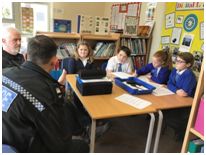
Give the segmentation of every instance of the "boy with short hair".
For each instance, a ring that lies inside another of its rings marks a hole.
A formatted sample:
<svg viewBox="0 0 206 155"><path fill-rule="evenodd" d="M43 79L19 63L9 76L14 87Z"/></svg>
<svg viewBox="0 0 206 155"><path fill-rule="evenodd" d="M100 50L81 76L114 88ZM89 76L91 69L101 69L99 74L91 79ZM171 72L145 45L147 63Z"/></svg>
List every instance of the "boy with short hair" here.
<svg viewBox="0 0 206 155"><path fill-rule="evenodd" d="M174 69L172 71L170 75L167 87L172 91L178 95L184 97L189 96L193 97L195 92L197 81L196 83L196 78L194 74L191 69L191 66L192 68L194 62L194 58L192 54L188 52L186 52L178 54L176 61L176 65ZM189 107L184 108L174 109L163 111L166 125L171 127L174 129L178 139L183 140L188 120L191 108Z"/></svg>
<svg viewBox="0 0 206 155"><path fill-rule="evenodd" d="M191 69L191 66L192 68L194 62L194 58L192 54L188 52L183 52L185 53L181 53L177 56L176 63L176 68L173 69L170 75L167 87L172 91L178 95L181 96L189 96L193 97L195 92L197 81L196 83L196 78L194 74Z"/></svg>
<svg viewBox="0 0 206 155"><path fill-rule="evenodd" d="M109 60L106 68L107 74L110 74L112 72L123 72L131 74L133 70L133 66L130 58L129 58L131 54L131 52L129 48L125 46L121 46L119 50L118 51L117 55L110 58Z"/></svg>

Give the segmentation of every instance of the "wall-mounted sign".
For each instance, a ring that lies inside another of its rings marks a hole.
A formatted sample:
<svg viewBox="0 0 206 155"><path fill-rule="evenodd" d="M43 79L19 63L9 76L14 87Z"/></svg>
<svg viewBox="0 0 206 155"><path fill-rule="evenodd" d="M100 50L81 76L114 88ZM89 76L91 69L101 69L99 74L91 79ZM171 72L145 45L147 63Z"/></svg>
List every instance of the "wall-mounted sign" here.
<svg viewBox="0 0 206 155"><path fill-rule="evenodd" d="M178 45L179 43L180 38L181 36L182 28L178 27L174 27L176 28L173 28L171 40L171 43L174 44Z"/></svg>
<svg viewBox="0 0 206 155"><path fill-rule="evenodd" d="M66 32L70 33L71 31L71 20L58 19L54 19L54 32L65 32L66 34Z"/></svg>
<svg viewBox="0 0 206 155"><path fill-rule="evenodd" d="M176 6L176 10L204 10L204 2L180 2L178 3L177 1Z"/></svg>
<svg viewBox="0 0 206 155"><path fill-rule="evenodd" d="M166 29L174 27L175 21L174 23L175 17L175 13L169 13L171 14L167 14L165 18L166 18L166 22L164 23L166 24L165 27Z"/></svg>
<svg viewBox="0 0 206 155"><path fill-rule="evenodd" d="M184 34L183 39L182 37L182 42L180 46L179 51L184 52L190 52L190 49L193 41L194 35L190 34Z"/></svg>
<svg viewBox="0 0 206 155"><path fill-rule="evenodd" d="M187 16L184 21L184 27L185 31L189 32L193 31L196 27L198 22L198 19L196 15L195 14L191 14Z"/></svg>

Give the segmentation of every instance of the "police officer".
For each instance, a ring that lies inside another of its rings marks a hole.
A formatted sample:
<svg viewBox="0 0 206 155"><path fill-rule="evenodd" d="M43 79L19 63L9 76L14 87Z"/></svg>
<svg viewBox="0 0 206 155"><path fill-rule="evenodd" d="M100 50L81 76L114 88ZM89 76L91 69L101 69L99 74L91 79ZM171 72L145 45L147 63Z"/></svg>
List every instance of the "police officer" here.
<svg viewBox="0 0 206 155"><path fill-rule="evenodd" d="M10 27L4 30L2 37L2 48L3 46L2 55L2 68L12 67L13 66L17 66L21 65L24 61L24 58L22 54L19 54L19 53L21 46L21 35L17 29Z"/></svg>
<svg viewBox="0 0 206 155"><path fill-rule="evenodd" d="M20 152L88 152L89 148L87 143L81 140L73 140L72 137L73 132L78 126L71 104L65 103L63 98L63 94L61 90L62 85L52 78L49 73L54 66L57 60L56 54L57 52L57 47L53 40L45 36L41 35L33 37L29 42L27 51L28 55L28 60L19 67L13 67L3 71L2 82L2 123L2 143L10 145L16 148Z"/></svg>

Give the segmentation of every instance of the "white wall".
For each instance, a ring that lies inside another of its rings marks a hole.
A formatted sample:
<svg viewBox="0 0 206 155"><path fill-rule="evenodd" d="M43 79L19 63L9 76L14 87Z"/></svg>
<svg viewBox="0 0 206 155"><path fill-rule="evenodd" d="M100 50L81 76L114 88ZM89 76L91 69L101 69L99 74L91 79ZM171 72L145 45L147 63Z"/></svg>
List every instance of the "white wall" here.
<svg viewBox="0 0 206 155"><path fill-rule="evenodd" d="M105 4L104 2L97 3L89 2L56 2L54 3L53 4L53 18L56 19L68 19L72 21L72 32L77 32L77 15L82 15L80 14L95 16L104 16Z"/></svg>

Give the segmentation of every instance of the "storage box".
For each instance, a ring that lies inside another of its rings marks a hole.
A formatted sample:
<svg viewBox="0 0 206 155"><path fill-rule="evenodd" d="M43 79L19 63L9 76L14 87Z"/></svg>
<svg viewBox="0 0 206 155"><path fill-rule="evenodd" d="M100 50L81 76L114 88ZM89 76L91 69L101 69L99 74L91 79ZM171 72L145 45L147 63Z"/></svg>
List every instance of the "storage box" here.
<svg viewBox="0 0 206 155"><path fill-rule="evenodd" d="M93 79L94 82L84 82L87 80L84 80L80 79L77 75L76 80L76 85L79 91L82 95L83 96L94 95L107 94L111 94L112 92L112 86L113 86L111 81L104 80L98 79Z"/></svg>
<svg viewBox="0 0 206 155"><path fill-rule="evenodd" d="M199 153L201 151L201 147L204 145L204 141L200 139L193 139L195 140L191 140L189 143L188 150L189 153Z"/></svg>
<svg viewBox="0 0 206 155"><path fill-rule="evenodd" d="M119 86L125 90L129 93L133 95L145 94L149 94L153 92L152 91L156 88L155 87L135 77L130 77L127 79L115 78L115 84Z"/></svg>
<svg viewBox="0 0 206 155"><path fill-rule="evenodd" d="M195 130L202 134L204 137L204 98L202 97L200 102L197 115L194 128L195 128Z"/></svg>

